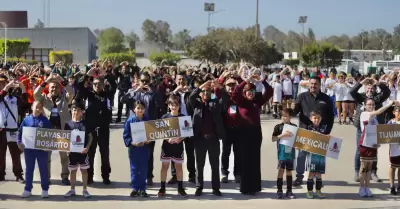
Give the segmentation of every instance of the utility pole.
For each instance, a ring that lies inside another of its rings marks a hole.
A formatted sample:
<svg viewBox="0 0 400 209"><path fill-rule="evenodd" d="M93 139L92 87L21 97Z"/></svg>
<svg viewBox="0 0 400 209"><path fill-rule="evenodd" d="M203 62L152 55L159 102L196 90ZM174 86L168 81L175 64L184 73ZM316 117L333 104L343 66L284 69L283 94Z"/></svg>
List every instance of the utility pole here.
<svg viewBox="0 0 400 209"><path fill-rule="evenodd" d="M307 22L307 18L309 17L306 16L300 16L298 22L298 23L302 25L303 37L302 49L304 48L305 44L305 23Z"/></svg>
<svg viewBox="0 0 400 209"><path fill-rule="evenodd" d="M47 23L47 27L50 27L50 15L51 17L50 12L51 14L50 0L48 0L47 9L47 16L48 22Z"/></svg>
<svg viewBox="0 0 400 209"><path fill-rule="evenodd" d="M260 35L259 19L259 0L256 0L256 37L259 37Z"/></svg>

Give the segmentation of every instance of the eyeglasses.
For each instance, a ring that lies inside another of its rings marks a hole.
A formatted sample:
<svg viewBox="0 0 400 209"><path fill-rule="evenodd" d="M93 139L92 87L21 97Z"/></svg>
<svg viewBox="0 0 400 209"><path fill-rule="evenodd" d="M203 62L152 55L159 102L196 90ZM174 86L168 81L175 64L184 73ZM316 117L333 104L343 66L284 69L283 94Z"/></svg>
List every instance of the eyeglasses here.
<svg viewBox="0 0 400 209"><path fill-rule="evenodd" d="M201 92L207 92L208 93L212 91L209 89L205 89L207 90L201 90Z"/></svg>

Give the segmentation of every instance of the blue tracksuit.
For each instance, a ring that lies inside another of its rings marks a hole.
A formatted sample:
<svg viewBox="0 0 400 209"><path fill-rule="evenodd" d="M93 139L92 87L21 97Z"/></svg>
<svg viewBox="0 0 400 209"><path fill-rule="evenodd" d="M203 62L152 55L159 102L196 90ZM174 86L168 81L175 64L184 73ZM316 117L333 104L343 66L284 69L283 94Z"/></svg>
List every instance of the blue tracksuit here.
<svg viewBox="0 0 400 209"><path fill-rule="evenodd" d="M137 119L135 113L126 121L125 125L123 135L124 142L126 147L128 147L128 151L130 163L131 177L132 189L136 191L141 191L139 190L146 191L146 183L148 166L149 152L149 148L147 144L141 147L135 147L131 145L132 139L130 124L137 122L146 121L148 120L146 116L143 117L142 120Z"/></svg>
<svg viewBox="0 0 400 209"><path fill-rule="evenodd" d="M37 160L40 173L42 190L48 191L49 188L48 163L49 158L48 151L32 149L25 148L24 152L26 168L25 177L26 182L25 185L25 191L31 192L33 185L32 186L33 181L33 177L35 166L35 161ZM35 117L31 114L25 118L22 122L19 130L18 141L17 143L20 144L22 143L22 137L23 127L31 127L48 128L52 127L51 123L46 117L42 115Z"/></svg>

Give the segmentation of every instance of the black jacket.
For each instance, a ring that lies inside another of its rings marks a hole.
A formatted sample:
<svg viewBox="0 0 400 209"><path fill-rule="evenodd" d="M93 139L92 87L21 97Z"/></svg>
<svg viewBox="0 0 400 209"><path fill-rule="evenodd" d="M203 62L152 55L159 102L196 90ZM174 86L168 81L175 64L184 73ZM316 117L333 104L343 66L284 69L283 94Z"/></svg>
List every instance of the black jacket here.
<svg viewBox="0 0 400 209"><path fill-rule="evenodd" d="M329 96L324 93L320 92L315 96L310 92L309 91L299 94L295 102L295 108L293 111L293 115L297 115L299 112L299 127L307 129L308 125L313 123L309 118L312 111L317 111L321 112L322 119L320 125L324 129L323 134L330 134L334 123L334 108L331 101Z"/></svg>
<svg viewBox="0 0 400 209"><path fill-rule="evenodd" d="M193 109L193 120L194 136L198 136L201 135L201 130L203 114L204 103L201 100L199 96L201 89L197 88L190 94L189 98L189 102L191 106ZM226 137L225 126L224 128L223 120L221 115L222 107L218 99L213 99L209 101L212 113L213 113L213 117L216 127L216 131L219 139L225 139Z"/></svg>
<svg viewBox="0 0 400 209"><path fill-rule="evenodd" d="M362 111L361 108L363 105L363 103L367 97L365 93L358 93L359 89L363 86L361 85L363 84L357 83L350 91L351 96L353 97L357 104L356 113L354 116L354 126L360 131L361 131L360 122L360 116ZM388 99L391 93L389 88L383 83L379 83L378 87L381 89L381 93L375 93L372 97L375 102L375 108L376 110L382 107L382 103ZM380 125L385 123L384 118L384 114L381 114L376 117Z"/></svg>

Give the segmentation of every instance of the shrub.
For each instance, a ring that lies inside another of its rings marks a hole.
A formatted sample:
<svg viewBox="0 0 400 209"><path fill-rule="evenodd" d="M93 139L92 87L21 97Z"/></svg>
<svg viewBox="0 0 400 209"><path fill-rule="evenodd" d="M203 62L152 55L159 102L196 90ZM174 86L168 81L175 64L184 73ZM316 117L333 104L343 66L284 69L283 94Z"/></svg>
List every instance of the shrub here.
<svg viewBox="0 0 400 209"><path fill-rule="evenodd" d="M299 65L300 64L300 60L298 59L287 59L283 60L284 64L290 66Z"/></svg>
<svg viewBox="0 0 400 209"><path fill-rule="evenodd" d="M27 60L23 58L9 57L7 57L7 62L14 63L26 63L30 65L38 64L39 63L35 60Z"/></svg>
<svg viewBox="0 0 400 209"><path fill-rule="evenodd" d="M174 54L166 52L162 52L160 53L152 53L149 57L149 59L151 62L156 64L159 65L164 61L165 64L170 65L177 65L177 64L181 59L180 55L176 54Z"/></svg>
<svg viewBox="0 0 400 209"><path fill-rule="evenodd" d="M51 51L49 55L49 60L51 64L54 64L58 62L64 62L65 65L69 65L73 63L73 53L70 51L63 50L61 51Z"/></svg>
<svg viewBox="0 0 400 209"><path fill-rule="evenodd" d="M106 60L106 59L110 61L115 65L119 65L122 62L126 61L130 63L131 64L135 62L136 60L135 55L131 53L109 53L101 56L101 60Z"/></svg>
<svg viewBox="0 0 400 209"><path fill-rule="evenodd" d="M19 58L22 57L23 54L28 51L30 44L30 40L26 39L7 39L7 57ZM0 54L4 56L4 47L5 39L3 38L1 39L0 40Z"/></svg>

